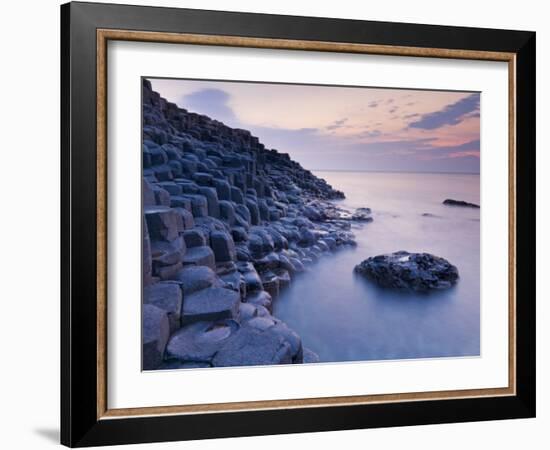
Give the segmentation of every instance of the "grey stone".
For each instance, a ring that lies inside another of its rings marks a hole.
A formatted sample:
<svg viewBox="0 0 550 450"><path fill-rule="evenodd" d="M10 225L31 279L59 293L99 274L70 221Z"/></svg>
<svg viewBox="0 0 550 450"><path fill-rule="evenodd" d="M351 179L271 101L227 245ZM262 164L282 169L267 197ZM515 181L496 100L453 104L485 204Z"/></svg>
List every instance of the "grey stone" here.
<svg viewBox="0 0 550 450"><path fill-rule="evenodd" d="M261 314L269 314L265 308L257 306L251 303L240 303L239 308L239 321L242 323L250 320L256 317L261 317L260 313ZM266 311L261 313L260 307L261 308Z"/></svg>
<svg viewBox="0 0 550 450"><path fill-rule="evenodd" d="M244 242L248 240L248 234L244 228L240 227L233 227L231 230L232 235L234 242L238 243L239 242Z"/></svg>
<svg viewBox="0 0 550 450"><path fill-rule="evenodd" d="M321 213L318 209L311 205L305 205L302 211L302 214L308 219L314 221L321 221L323 217Z"/></svg>
<svg viewBox="0 0 550 450"><path fill-rule="evenodd" d="M262 220L269 220L269 208L265 200L266 199L258 199L258 202L257 202L260 214L261 221Z"/></svg>
<svg viewBox="0 0 550 450"><path fill-rule="evenodd" d="M219 275L221 280L225 283L225 287L233 290L239 293L241 297L246 296L246 286L243 278L241 274L236 270L228 273Z"/></svg>
<svg viewBox="0 0 550 450"><path fill-rule="evenodd" d="M155 194L151 185L145 178L143 178L142 185L142 194L143 206L152 206L156 205Z"/></svg>
<svg viewBox="0 0 550 450"><path fill-rule="evenodd" d="M305 247L309 247L315 244L317 240L317 236L314 232L307 228L302 228L300 231L300 239L298 243L300 246Z"/></svg>
<svg viewBox="0 0 550 450"><path fill-rule="evenodd" d="M294 267L294 271L297 273L300 273L305 271L305 268L302 262L298 258L290 257L289 260L293 267Z"/></svg>
<svg viewBox="0 0 550 450"><path fill-rule="evenodd" d="M159 266L155 267L154 272L155 276L162 280L173 280L177 273L183 268L183 265L180 261L172 265L163 266Z"/></svg>
<svg viewBox="0 0 550 450"><path fill-rule="evenodd" d="M152 264L151 249L149 236L146 219L143 215L142 224L142 234L143 238L142 243L142 271L143 277L142 281L144 286L148 286L152 281Z"/></svg>
<svg viewBox="0 0 550 450"><path fill-rule="evenodd" d="M181 288L185 297L197 291L213 286L217 287L221 286L219 279L211 268L206 266L186 266L175 275L174 279L181 283Z"/></svg>
<svg viewBox="0 0 550 450"><path fill-rule="evenodd" d="M323 240L329 248L331 250L332 250L336 249L337 245L336 241L334 238L328 237L324 237Z"/></svg>
<svg viewBox="0 0 550 450"><path fill-rule="evenodd" d="M259 259L254 260L254 265L256 269L260 272L266 272L266 271L278 268L280 265L280 254L272 252Z"/></svg>
<svg viewBox="0 0 550 450"><path fill-rule="evenodd" d="M263 365L286 364L292 363L292 354L290 345L284 338L270 329L263 331L253 327L247 326L243 326L237 332L233 334L216 354L212 361L213 366L221 367Z"/></svg>
<svg viewBox="0 0 550 450"><path fill-rule="evenodd" d="M154 166L152 169L154 173L156 178L160 181L169 181L173 179L173 175L171 167L167 164L166 164L158 166Z"/></svg>
<svg viewBox="0 0 550 450"><path fill-rule="evenodd" d="M248 322L248 326L256 328L262 331L270 330L270 331L279 335L290 345L292 357L292 361L295 363L302 363L303 353L301 338L283 322L270 316L265 316L263 317L255 317Z"/></svg>
<svg viewBox="0 0 550 450"><path fill-rule="evenodd" d="M269 211L269 221L278 221L282 217L281 213L278 209L274 208L270 208Z"/></svg>
<svg viewBox="0 0 550 450"><path fill-rule="evenodd" d="M289 246L288 241L282 234L273 227L268 227L270 228L266 228L266 232L270 235L273 241L274 245L274 249L277 251L288 249Z"/></svg>
<svg viewBox="0 0 550 450"><path fill-rule="evenodd" d="M404 251L400 251L390 254L380 255L368 258L355 267L354 271L374 281L381 286L416 291L424 291L448 288L455 284L459 277L457 268L445 259L426 253L411 253Z"/></svg>
<svg viewBox="0 0 550 450"><path fill-rule="evenodd" d="M215 179L213 179L213 184L216 189L218 196L219 200L224 200L226 201L231 200L231 187L229 183L225 180Z"/></svg>
<svg viewBox="0 0 550 450"><path fill-rule="evenodd" d="M236 246L236 250L237 260L240 261L250 261L253 259L252 258L249 251L247 247L241 244L241 245Z"/></svg>
<svg viewBox="0 0 550 450"><path fill-rule="evenodd" d="M174 178L182 176L184 172L183 167L180 160L170 160L167 165L171 168L172 174Z"/></svg>
<svg viewBox="0 0 550 450"><path fill-rule="evenodd" d="M277 298L279 294L279 279L277 275L271 271L268 271L261 274L261 278L263 287L265 291L266 291L270 294L272 298Z"/></svg>
<svg viewBox="0 0 550 450"><path fill-rule="evenodd" d="M245 205L248 209L250 214L250 221L251 225L259 225L260 223L260 215L258 206L255 200L248 198L246 198Z"/></svg>
<svg viewBox="0 0 550 450"><path fill-rule="evenodd" d="M212 185L212 180L213 178L211 174L207 173L199 172L197 172L193 174L193 178L198 185L201 186L208 186Z"/></svg>
<svg viewBox="0 0 550 450"><path fill-rule="evenodd" d="M228 274L233 273L237 271L237 266L235 262L231 261L226 261L228 262L218 263L216 265L216 274L219 276Z"/></svg>
<svg viewBox="0 0 550 450"><path fill-rule="evenodd" d="M184 230L188 230L193 228L195 225L194 218L192 214L188 209L180 208L173 208L181 215L182 219L182 222Z"/></svg>
<svg viewBox="0 0 550 450"><path fill-rule="evenodd" d="M162 182L158 183L158 186L163 189L167 191L171 196L177 196L182 194L182 191L181 186L172 181L168 182Z"/></svg>
<svg viewBox="0 0 550 450"><path fill-rule="evenodd" d="M287 256L283 254L279 254L279 267L287 271L291 275L292 275L296 272L296 268L294 265Z"/></svg>
<svg viewBox="0 0 550 450"><path fill-rule="evenodd" d="M214 254L211 248L207 246L200 246L187 249L186 253L181 262L185 265L190 265L207 266L214 270L215 266L215 259Z"/></svg>
<svg viewBox="0 0 550 450"><path fill-rule="evenodd" d="M142 310L142 337L143 341L142 364L143 370L155 370L162 362L170 331L170 325L167 312L153 305L148 304L144 304Z"/></svg>
<svg viewBox="0 0 550 450"><path fill-rule="evenodd" d="M319 357L316 353L311 350L307 348L303 348L303 363L317 363L321 362Z"/></svg>
<svg viewBox="0 0 550 450"><path fill-rule="evenodd" d="M324 252L331 250L329 248L329 247L325 241L321 239L319 239L316 244L321 251Z"/></svg>
<svg viewBox="0 0 550 450"><path fill-rule="evenodd" d="M154 268L160 266L168 266L180 262L186 251L186 246L182 237L178 237L172 241L153 241L151 244L151 256Z"/></svg>
<svg viewBox="0 0 550 450"><path fill-rule="evenodd" d="M207 240L205 234L201 229L197 228L192 228L194 229L185 230L182 235L188 248L200 246L204 246L207 244Z"/></svg>
<svg viewBox="0 0 550 450"><path fill-rule="evenodd" d="M155 204L161 206L170 206L170 194L165 190L155 185L153 187L153 191L155 199Z"/></svg>
<svg viewBox="0 0 550 450"><path fill-rule="evenodd" d="M251 219L250 212L246 206L239 204L237 204L235 208L236 215L241 218L249 225L251 224Z"/></svg>
<svg viewBox="0 0 550 450"><path fill-rule="evenodd" d="M280 268L278 268L273 270L279 281L279 290L281 290L289 286L291 282L291 278L287 270Z"/></svg>
<svg viewBox="0 0 550 450"><path fill-rule="evenodd" d="M252 267L253 269L242 272L243 279L246 286L247 293L262 290L263 288L262 282L256 270Z"/></svg>
<svg viewBox="0 0 550 450"><path fill-rule="evenodd" d="M182 167L182 171L186 174L190 175L196 172L197 170L197 162L186 159L182 159L180 162Z"/></svg>
<svg viewBox="0 0 550 450"><path fill-rule="evenodd" d="M230 289L211 287L196 292L184 298L182 313L182 324L200 321L208 321L232 318L236 318L238 314L238 309L240 301L240 294Z"/></svg>
<svg viewBox="0 0 550 450"><path fill-rule="evenodd" d="M353 220L363 222L372 222L373 220L371 213L372 213L370 208L368 208L362 207L364 208L357 208L353 214L351 218Z"/></svg>
<svg viewBox="0 0 550 450"><path fill-rule="evenodd" d="M191 369L208 368L212 367L210 363L201 361L181 361L175 359L165 360L157 370L170 370Z"/></svg>
<svg viewBox="0 0 550 450"><path fill-rule="evenodd" d="M179 185L181 189L183 194L198 194L199 192L199 186L195 183L189 180L182 181L180 180L175 180L175 182Z"/></svg>
<svg viewBox="0 0 550 450"><path fill-rule="evenodd" d="M148 159L151 165L162 165L168 162L168 158L165 152L162 148L150 141L147 144L142 146L143 152L144 155L148 155Z"/></svg>
<svg viewBox="0 0 550 450"><path fill-rule="evenodd" d="M225 232L218 231L210 233L210 240L213 251L215 256L216 262L220 262L233 261L236 259L236 254L234 242L231 236Z"/></svg>
<svg viewBox="0 0 550 450"><path fill-rule="evenodd" d="M172 241L178 237L178 229L182 227L182 221L181 217L177 212L170 208L159 206L153 207L145 207L144 212L150 237L154 240L163 240Z"/></svg>
<svg viewBox="0 0 550 450"><path fill-rule="evenodd" d="M242 191L238 187L232 186L231 189L231 200L236 203L239 204L244 204L244 197Z"/></svg>
<svg viewBox="0 0 550 450"><path fill-rule="evenodd" d="M237 213L237 211L236 210L235 221L235 225L244 229L247 230L250 228L250 224L242 215Z"/></svg>
<svg viewBox="0 0 550 450"><path fill-rule="evenodd" d="M254 180L254 188L257 193L257 196L262 197L265 195L264 190L264 184L262 180L258 178L257 178L255 179Z"/></svg>
<svg viewBox="0 0 550 450"><path fill-rule="evenodd" d="M195 222L197 227L203 230L204 234L208 236L213 232L218 231L227 231L227 225L222 221L213 217L208 216L206 217L201 217L196 219Z"/></svg>
<svg viewBox="0 0 550 450"><path fill-rule="evenodd" d="M248 295L246 298L246 303L250 303L257 306L261 306L265 308L269 311L272 311L272 298L270 294L266 291L262 290Z"/></svg>
<svg viewBox="0 0 550 450"><path fill-rule="evenodd" d="M170 334L174 333L180 326L182 302L182 292L180 286L174 283L168 282L161 282L148 286L143 289L143 298L144 304L151 304L165 311L168 316L170 328Z"/></svg>
<svg viewBox="0 0 550 450"><path fill-rule="evenodd" d="M187 195L191 202L192 212L195 218L199 217L203 217L208 215L208 202L206 197L202 195L196 194L198 195Z"/></svg>
<svg viewBox="0 0 550 450"><path fill-rule="evenodd" d="M249 238L249 242L248 246L251 252L252 256L256 258L260 258L273 251L274 249L274 245L273 240L269 233L265 232L261 227L251 228Z"/></svg>
<svg viewBox="0 0 550 450"><path fill-rule="evenodd" d="M318 253L312 250L311 247L309 248L304 248L304 252L305 256L313 262L316 262L319 258L319 257Z"/></svg>
<svg viewBox="0 0 550 450"><path fill-rule="evenodd" d="M234 333L241 327L236 321L229 319L211 322L207 322L203 321L190 324L183 327L170 338L166 350L166 357L181 362L210 362L214 356Z"/></svg>
<svg viewBox="0 0 550 450"><path fill-rule="evenodd" d="M479 209L480 207L479 205L472 203L467 202L460 200L448 199L443 200L443 204L450 206L468 207L473 208Z"/></svg>
<svg viewBox="0 0 550 450"><path fill-rule="evenodd" d="M220 214L220 218L227 222L229 226L234 226L236 219L235 209L233 205L230 201L220 200L219 203Z"/></svg>
<svg viewBox="0 0 550 450"><path fill-rule="evenodd" d="M208 215L216 218L220 218L220 211L219 202L217 194L216 189L212 187L200 187L199 191L207 200Z"/></svg>
<svg viewBox="0 0 550 450"><path fill-rule="evenodd" d="M190 212L192 212L192 205L191 201L188 197L180 196L172 196L174 195L170 196L170 207L175 208L183 208Z"/></svg>

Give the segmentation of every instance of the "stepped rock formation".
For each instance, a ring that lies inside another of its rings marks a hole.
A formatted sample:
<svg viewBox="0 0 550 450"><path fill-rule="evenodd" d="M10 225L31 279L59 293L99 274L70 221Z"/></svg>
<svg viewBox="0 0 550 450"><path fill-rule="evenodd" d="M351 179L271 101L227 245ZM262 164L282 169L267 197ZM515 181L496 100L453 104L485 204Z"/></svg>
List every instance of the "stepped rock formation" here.
<svg viewBox="0 0 550 450"><path fill-rule="evenodd" d="M369 220L365 209L355 216L336 207L328 200L344 198L343 194L290 159L289 155L268 149L246 130L234 129L208 117L189 112L166 100L152 90L150 82L143 80L143 370L222 366L281 364L319 361L315 354L302 346L301 338L281 321L272 316L272 303L295 275L306 270L317 259L341 246L355 244L350 221Z"/></svg>

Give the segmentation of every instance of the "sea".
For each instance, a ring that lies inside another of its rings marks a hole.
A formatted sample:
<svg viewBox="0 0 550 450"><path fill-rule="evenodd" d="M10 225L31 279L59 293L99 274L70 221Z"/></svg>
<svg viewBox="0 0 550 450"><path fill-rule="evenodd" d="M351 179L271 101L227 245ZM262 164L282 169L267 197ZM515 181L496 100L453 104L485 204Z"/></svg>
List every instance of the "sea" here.
<svg viewBox="0 0 550 450"><path fill-rule="evenodd" d="M345 193L346 199L334 203L349 210L361 207L372 208L373 222L353 228L357 243L356 248L346 248L324 256L305 273L294 278L292 283L274 303L274 314L300 335L304 346L318 354L321 362L363 361L478 356L480 352L480 209L444 206L442 200L449 198L480 204L480 178L477 174L318 171L314 173ZM418 293L382 288L354 273L354 267L369 256L398 251L427 252L447 259L458 268L460 278L453 288L426 293Z"/></svg>

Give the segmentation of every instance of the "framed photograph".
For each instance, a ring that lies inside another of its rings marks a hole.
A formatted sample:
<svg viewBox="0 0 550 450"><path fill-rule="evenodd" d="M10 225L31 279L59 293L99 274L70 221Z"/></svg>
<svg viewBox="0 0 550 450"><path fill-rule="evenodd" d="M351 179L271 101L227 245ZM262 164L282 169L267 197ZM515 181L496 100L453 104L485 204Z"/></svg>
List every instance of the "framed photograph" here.
<svg viewBox="0 0 550 450"><path fill-rule="evenodd" d="M61 7L62 110L62 329L62 443L71 447L535 417L535 32L69 2Z"/></svg>

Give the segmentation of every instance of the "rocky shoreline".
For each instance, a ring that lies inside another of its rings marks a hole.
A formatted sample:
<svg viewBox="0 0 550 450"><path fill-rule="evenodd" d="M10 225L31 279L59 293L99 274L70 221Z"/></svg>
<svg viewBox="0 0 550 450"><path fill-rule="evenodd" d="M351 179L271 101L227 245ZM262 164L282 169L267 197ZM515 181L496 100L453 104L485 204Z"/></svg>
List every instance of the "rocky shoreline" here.
<svg viewBox="0 0 550 450"><path fill-rule="evenodd" d="M303 346L300 336L272 314L272 304L283 289L322 256L345 246L356 245L350 224L371 222L372 218L368 207L351 212L340 209L331 201L344 198L343 194L290 159L289 155L268 149L246 130L231 128L206 116L189 112L166 100L152 90L150 82L143 80L143 339L142 366L144 370L318 362L317 355Z"/></svg>

